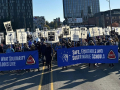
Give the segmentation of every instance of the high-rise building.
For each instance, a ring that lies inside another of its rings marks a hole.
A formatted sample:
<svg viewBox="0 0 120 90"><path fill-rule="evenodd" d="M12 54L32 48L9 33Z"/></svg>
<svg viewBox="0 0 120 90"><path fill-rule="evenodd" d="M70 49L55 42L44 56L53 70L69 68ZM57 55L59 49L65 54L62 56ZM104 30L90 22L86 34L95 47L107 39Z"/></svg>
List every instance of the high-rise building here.
<svg viewBox="0 0 120 90"><path fill-rule="evenodd" d="M25 29L29 28L30 31L33 30L33 11L32 0L0 0L0 31L5 31L5 29L3 23L3 22L10 21L11 21L12 26L13 30L21 28L27 28Z"/></svg>
<svg viewBox="0 0 120 90"><path fill-rule="evenodd" d="M63 0L63 4L64 18L70 22L70 19L72 23L76 22L77 23L82 22L86 20L90 17L91 17L96 13L100 12L99 0Z"/></svg>
<svg viewBox="0 0 120 90"><path fill-rule="evenodd" d="M43 29L43 27L44 27L46 23L45 18L44 16L39 16L41 17L37 16L34 16L33 21L33 27L35 31L36 28Z"/></svg>

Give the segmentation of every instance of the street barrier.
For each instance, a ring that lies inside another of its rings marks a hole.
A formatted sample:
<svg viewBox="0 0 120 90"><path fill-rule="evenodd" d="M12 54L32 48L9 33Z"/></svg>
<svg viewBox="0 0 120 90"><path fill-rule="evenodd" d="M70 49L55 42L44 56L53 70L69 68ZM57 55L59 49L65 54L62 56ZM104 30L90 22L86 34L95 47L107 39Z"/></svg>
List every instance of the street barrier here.
<svg viewBox="0 0 120 90"><path fill-rule="evenodd" d="M57 50L57 57L58 65L59 67L71 65L75 64L84 63L118 63L118 46L82 46L80 47L76 47L68 49L61 49Z"/></svg>
<svg viewBox="0 0 120 90"><path fill-rule="evenodd" d="M18 52L14 53L0 54L0 71L13 70L17 70L28 69L32 69L39 68L39 63L38 59L39 61L38 56L38 51L29 51L27 52Z"/></svg>

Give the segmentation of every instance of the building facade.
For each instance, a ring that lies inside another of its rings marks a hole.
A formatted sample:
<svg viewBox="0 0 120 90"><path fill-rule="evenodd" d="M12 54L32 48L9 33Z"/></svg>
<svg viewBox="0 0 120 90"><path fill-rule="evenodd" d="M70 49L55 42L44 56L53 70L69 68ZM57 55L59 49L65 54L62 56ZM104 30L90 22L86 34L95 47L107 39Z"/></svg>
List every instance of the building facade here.
<svg viewBox="0 0 120 90"><path fill-rule="evenodd" d="M33 11L32 0L0 0L0 14L1 12L0 17L0 31L5 31L5 29L3 23L3 22L10 21L11 21L12 26L13 30L15 30L21 28L25 28L27 29L28 27L31 32L33 29Z"/></svg>
<svg viewBox="0 0 120 90"><path fill-rule="evenodd" d="M102 12L96 13L91 19L90 17L88 21L89 23L90 24L94 24L99 27L104 27L104 28L111 25L111 20L112 18L112 24L115 23L119 24L120 26L120 9L115 9L111 10L111 18L110 16L110 10Z"/></svg>
<svg viewBox="0 0 120 90"><path fill-rule="evenodd" d="M64 16L65 20L68 20L67 22L71 22L69 20L70 20L74 21L72 23L76 22L77 23L81 23L87 20L88 20L89 17L91 17L96 13L100 12L100 9L99 0L63 0L63 6Z"/></svg>
<svg viewBox="0 0 120 90"><path fill-rule="evenodd" d="M43 29L44 25L46 24L45 17L43 16L38 17L40 16L34 16L33 21L33 27L35 31L36 28Z"/></svg>

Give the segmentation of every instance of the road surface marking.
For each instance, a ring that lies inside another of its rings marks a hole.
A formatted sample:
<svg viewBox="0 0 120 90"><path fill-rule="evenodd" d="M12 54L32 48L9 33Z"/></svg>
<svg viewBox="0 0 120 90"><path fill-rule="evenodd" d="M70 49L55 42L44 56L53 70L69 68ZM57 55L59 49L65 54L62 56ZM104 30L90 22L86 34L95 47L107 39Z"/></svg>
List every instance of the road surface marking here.
<svg viewBox="0 0 120 90"><path fill-rule="evenodd" d="M51 90L55 90L53 88L53 73L51 69L51 89ZM51 63L51 67L52 69L52 61Z"/></svg>
<svg viewBox="0 0 120 90"><path fill-rule="evenodd" d="M45 66L43 66L43 68L41 78L38 90L41 90L43 77L44 71Z"/></svg>

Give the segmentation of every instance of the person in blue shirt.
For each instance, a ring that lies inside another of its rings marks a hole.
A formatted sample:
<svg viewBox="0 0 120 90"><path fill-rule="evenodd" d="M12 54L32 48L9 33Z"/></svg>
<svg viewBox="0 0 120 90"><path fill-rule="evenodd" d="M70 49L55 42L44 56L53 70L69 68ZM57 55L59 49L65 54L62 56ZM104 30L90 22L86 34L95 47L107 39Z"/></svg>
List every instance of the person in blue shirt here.
<svg viewBox="0 0 120 90"><path fill-rule="evenodd" d="M9 44L7 51L6 49L6 53L13 53L14 51L13 47L12 49L10 45Z"/></svg>
<svg viewBox="0 0 120 90"><path fill-rule="evenodd" d="M57 43L57 46L55 48L56 55L55 56L56 62L57 60L57 50L60 49L61 49L60 43Z"/></svg>
<svg viewBox="0 0 120 90"><path fill-rule="evenodd" d="M63 43L61 48L64 49L62 48L66 48L65 44Z"/></svg>
<svg viewBox="0 0 120 90"><path fill-rule="evenodd" d="M32 45L32 40L29 40L28 43L30 49Z"/></svg>
<svg viewBox="0 0 120 90"><path fill-rule="evenodd" d="M66 47L64 43L62 45L62 49L65 49ZM66 67L67 70L67 66L65 66L63 66L62 69L65 69L63 68Z"/></svg>
<svg viewBox="0 0 120 90"><path fill-rule="evenodd" d="M55 48L56 53L58 49L61 49L60 43L59 42Z"/></svg>

